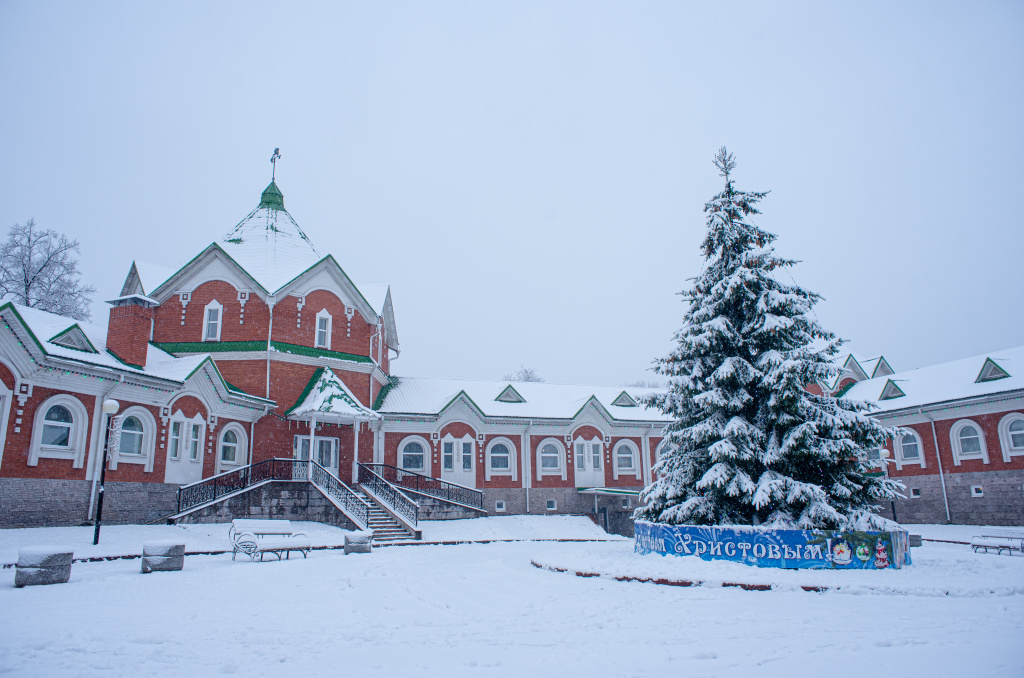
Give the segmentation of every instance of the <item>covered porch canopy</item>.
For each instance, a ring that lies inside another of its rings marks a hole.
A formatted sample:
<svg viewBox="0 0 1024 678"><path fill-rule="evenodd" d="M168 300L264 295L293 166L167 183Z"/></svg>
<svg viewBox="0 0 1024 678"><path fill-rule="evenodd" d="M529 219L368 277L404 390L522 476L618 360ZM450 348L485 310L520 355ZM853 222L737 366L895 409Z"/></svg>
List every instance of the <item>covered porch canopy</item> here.
<svg viewBox="0 0 1024 678"><path fill-rule="evenodd" d="M598 496L612 496L639 497L640 491L616 488L600 487L578 487L577 492L582 495L589 494L594 496L594 510L596 515L598 508Z"/></svg>
<svg viewBox="0 0 1024 678"><path fill-rule="evenodd" d="M316 447L316 424L321 423L353 426L354 434L354 446L352 470L352 481L356 482L358 475L358 458L359 424L379 420L381 415L371 409L363 406L338 376L329 368L319 368L313 375L295 405L285 413L287 419L308 422L310 427L310 458L314 458Z"/></svg>

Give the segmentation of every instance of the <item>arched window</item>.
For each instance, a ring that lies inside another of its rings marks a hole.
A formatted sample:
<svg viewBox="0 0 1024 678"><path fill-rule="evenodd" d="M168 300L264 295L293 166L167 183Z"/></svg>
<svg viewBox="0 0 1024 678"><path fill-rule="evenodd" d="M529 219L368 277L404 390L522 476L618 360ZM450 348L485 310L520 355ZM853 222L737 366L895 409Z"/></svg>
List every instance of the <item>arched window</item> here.
<svg viewBox="0 0 1024 678"><path fill-rule="evenodd" d="M221 336L221 328L223 324L223 308L221 304L214 299L204 308L203 341L219 341Z"/></svg>
<svg viewBox="0 0 1024 678"><path fill-rule="evenodd" d="M1004 463L1010 463L1012 456L1024 455L1024 413L1013 412L1004 416L999 425L999 435Z"/></svg>
<svg viewBox="0 0 1024 678"><path fill-rule="evenodd" d="M493 476L511 476L514 481L517 477L516 450L515 445L506 438L496 438L488 444L486 456L485 480L489 480Z"/></svg>
<svg viewBox="0 0 1024 678"><path fill-rule="evenodd" d="M565 462L565 447L557 438L545 438L537 447L537 480L541 480L545 475L559 475L563 480L567 478L567 468Z"/></svg>
<svg viewBox="0 0 1024 678"><path fill-rule="evenodd" d="M73 424L73 418L68 408L61 405L54 405L45 412L42 436L42 444L67 449L70 445Z"/></svg>
<svg viewBox="0 0 1024 678"><path fill-rule="evenodd" d="M613 478L617 479L621 475L634 477L639 480L641 476L641 471L639 461L639 453L633 442L626 440L618 442L615 448L613 458Z"/></svg>
<svg viewBox="0 0 1024 678"><path fill-rule="evenodd" d="M238 442L236 432L229 430L224 432L221 443L221 461L228 463L237 463L238 455Z"/></svg>
<svg viewBox="0 0 1024 678"><path fill-rule="evenodd" d="M116 454L111 453L109 470L116 470L119 464L125 463L134 464L143 464L145 472L152 472L154 464L157 433L156 421L151 412L143 406L131 406L119 414L120 420L120 431L110 433L112 437L116 433L118 442Z"/></svg>
<svg viewBox="0 0 1024 678"><path fill-rule="evenodd" d="M981 426L974 421L965 419L956 422L950 429L950 438L954 461L954 465L960 466L962 460L982 459L985 464L989 463L986 441Z"/></svg>
<svg viewBox="0 0 1024 678"><path fill-rule="evenodd" d="M399 454L399 465L402 469L422 474L429 475L429 462L428 453L429 445L421 438L417 437L403 441L400 447Z"/></svg>
<svg viewBox="0 0 1024 678"><path fill-rule="evenodd" d="M903 465L918 465L925 469L926 465L924 454L924 448L922 440L918 434L912 429L906 428L902 430L902 434L898 434L894 440L895 455L894 460L897 469L901 469Z"/></svg>
<svg viewBox="0 0 1024 678"><path fill-rule="evenodd" d="M32 432L32 441L27 462L29 466L37 466L39 458L48 458L72 460L74 469L85 466L85 456L88 445L87 434L89 417L85 408L77 398L67 394L58 394L46 400L36 409Z"/></svg>
<svg viewBox="0 0 1024 678"><path fill-rule="evenodd" d="M332 316L325 308L316 315L315 343L315 347L329 350L331 346Z"/></svg>
<svg viewBox="0 0 1024 678"><path fill-rule="evenodd" d="M140 420L134 416L129 416L124 418L121 426L120 443L119 450L120 454L142 455L143 451L143 446L144 429Z"/></svg>

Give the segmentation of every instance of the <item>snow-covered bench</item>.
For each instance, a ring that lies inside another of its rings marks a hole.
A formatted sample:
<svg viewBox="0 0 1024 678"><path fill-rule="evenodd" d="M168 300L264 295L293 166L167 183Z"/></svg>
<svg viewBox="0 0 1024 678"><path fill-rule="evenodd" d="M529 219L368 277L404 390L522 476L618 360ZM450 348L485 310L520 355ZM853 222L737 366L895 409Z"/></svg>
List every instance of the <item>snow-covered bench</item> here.
<svg viewBox="0 0 1024 678"><path fill-rule="evenodd" d="M244 553L254 561L258 553L262 562L265 553L273 553L280 559L283 552L287 559L292 551L301 552L305 558L311 548L310 538L304 533L294 533L289 520L273 520L235 519L229 529L229 537L233 544L232 561L238 553Z"/></svg>
<svg viewBox="0 0 1024 678"><path fill-rule="evenodd" d="M979 549L984 549L986 553L991 549L995 549L999 555L1005 550L1010 556L1015 551L1020 553L1024 553L1024 534L1008 533L996 533L974 536L971 541L971 546L976 554Z"/></svg>

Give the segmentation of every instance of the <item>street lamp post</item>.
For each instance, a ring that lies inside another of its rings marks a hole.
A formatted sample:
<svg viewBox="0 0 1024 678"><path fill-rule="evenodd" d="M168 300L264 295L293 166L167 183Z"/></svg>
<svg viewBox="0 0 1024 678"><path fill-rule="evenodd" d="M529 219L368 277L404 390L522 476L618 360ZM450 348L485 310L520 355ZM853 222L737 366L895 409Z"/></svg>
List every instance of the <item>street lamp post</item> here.
<svg viewBox="0 0 1024 678"><path fill-rule="evenodd" d="M105 473L107 468L110 430L111 422L111 416L117 412L120 406L118 401L111 399L103 401L102 410L107 419L107 424L105 428L105 433L102 452L103 458L98 494L96 519L93 545L97 545L99 540L101 523L104 492Z"/></svg>

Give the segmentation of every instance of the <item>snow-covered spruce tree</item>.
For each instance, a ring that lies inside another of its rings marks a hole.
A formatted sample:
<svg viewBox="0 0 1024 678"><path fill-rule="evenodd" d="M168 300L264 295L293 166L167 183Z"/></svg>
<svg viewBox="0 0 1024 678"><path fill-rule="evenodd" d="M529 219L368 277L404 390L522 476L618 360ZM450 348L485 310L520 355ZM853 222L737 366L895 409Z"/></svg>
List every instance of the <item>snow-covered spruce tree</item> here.
<svg viewBox="0 0 1024 678"><path fill-rule="evenodd" d="M880 447L893 432L865 415L868 406L841 398L813 395L804 385L830 381L839 369L831 362L842 342L819 325L811 310L821 296L797 286L780 282L773 274L796 263L776 256L771 243L777 238L749 221L764 193L737 191L730 176L736 162L723 146L713 161L725 179L725 188L706 204L708 234L701 247L707 263L691 289L682 293L689 304L682 327L674 337L679 345L666 357L656 361L656 372L669 377L668 391L647 400L675 420L667 427L665 452L655 468L658 479L644 490L635 518L674 524L762 525L808 529L892 529L896 524L875 514L874 502L894 497L901 484L876 474L867 460L867 450Z"/></svg>

